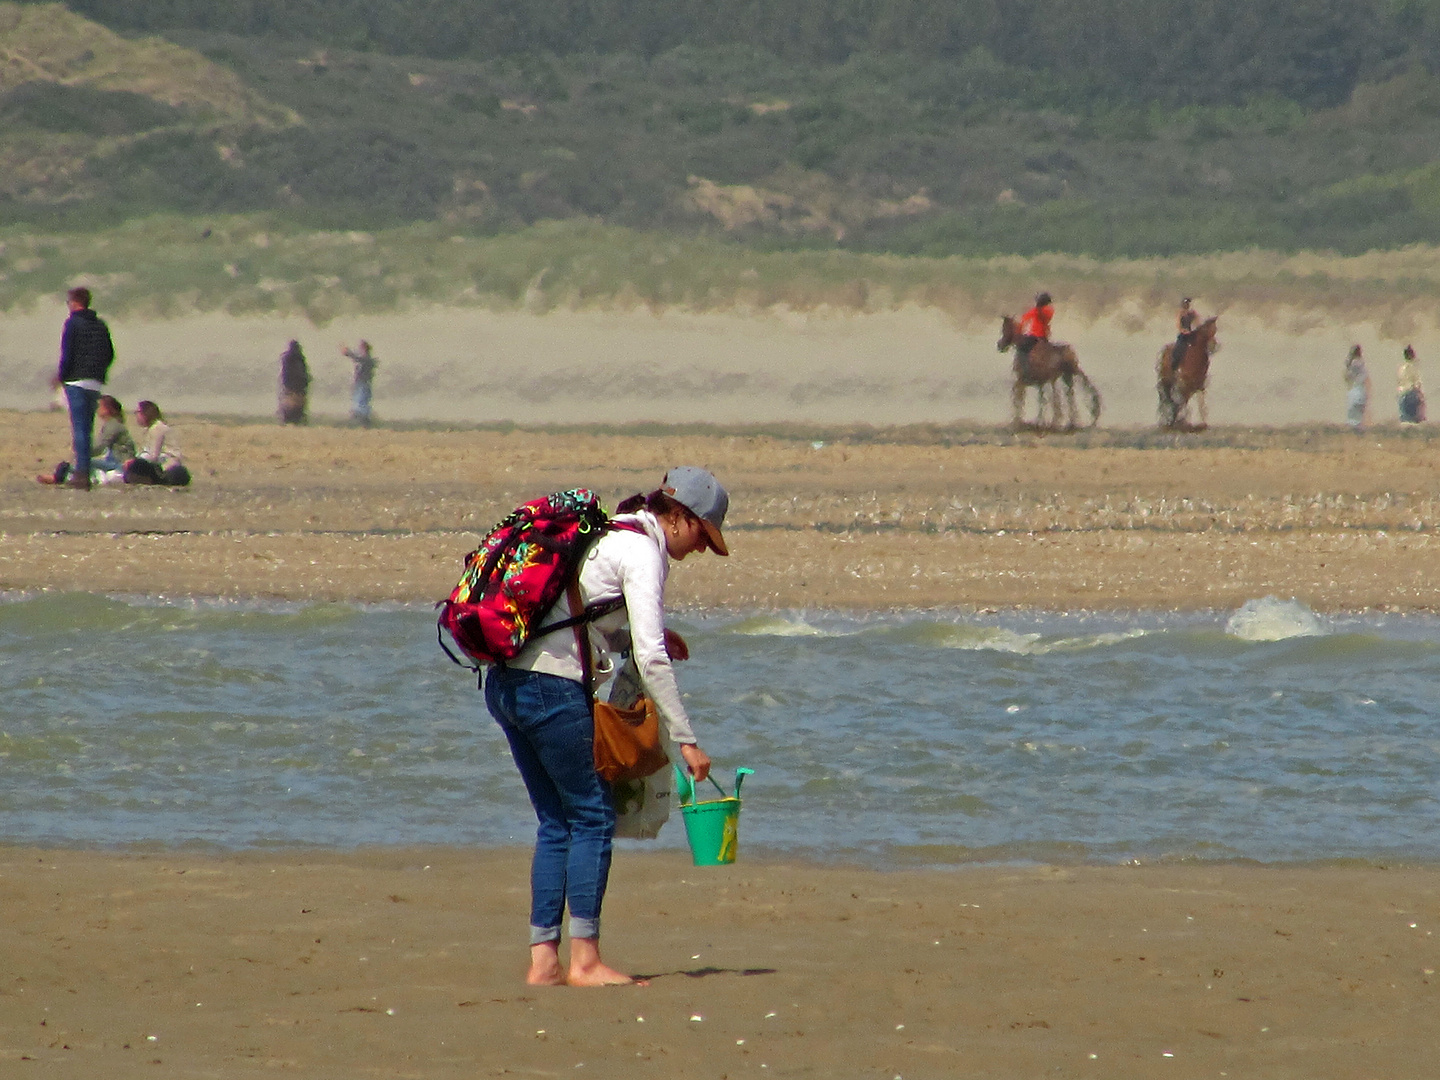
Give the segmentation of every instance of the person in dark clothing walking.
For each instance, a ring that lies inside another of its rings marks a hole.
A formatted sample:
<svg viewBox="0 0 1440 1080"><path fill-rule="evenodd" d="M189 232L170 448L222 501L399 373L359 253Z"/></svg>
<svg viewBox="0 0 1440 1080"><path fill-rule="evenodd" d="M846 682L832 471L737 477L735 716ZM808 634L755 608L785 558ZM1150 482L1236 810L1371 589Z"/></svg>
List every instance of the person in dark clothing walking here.
<svg viewBox="0 0 1440 1080"><path fill-rule="evenodd" d="M90 307L92 295L85 287L74 287L67 292L67 304L70 312L62 332L59 367L54 381L64 392L71 421L74 467L64 485L88 491L91 486L91 454L94 419L109 368L114 358L113 343L107 326Z"/></svg>
<svg viewBox="0 0 1440 1080"><path fill-rule="evenodd" d="M292 339L280 361L279 415L282 424L304 424L308 422L308 388L311 378L303 351L297 340Z"/></svg>

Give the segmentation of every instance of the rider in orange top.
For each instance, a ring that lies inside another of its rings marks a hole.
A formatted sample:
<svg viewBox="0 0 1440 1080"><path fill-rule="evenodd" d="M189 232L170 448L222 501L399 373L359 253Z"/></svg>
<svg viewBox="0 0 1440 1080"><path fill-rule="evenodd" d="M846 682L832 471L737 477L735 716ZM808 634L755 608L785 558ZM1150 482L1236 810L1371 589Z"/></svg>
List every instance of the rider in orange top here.
<svg viewBox="0 0 1440 1080"><path fill-rule="evenodd" d="M1051 320L1054 316L1054 308L1051 296L1048 292L1043 292L1036 296L1035 305L1021 316L1018 324L1019 336L1016 342L1017 349L1022 365L1028 365L1029 354L1039 340L1049 340Z"/></svg>

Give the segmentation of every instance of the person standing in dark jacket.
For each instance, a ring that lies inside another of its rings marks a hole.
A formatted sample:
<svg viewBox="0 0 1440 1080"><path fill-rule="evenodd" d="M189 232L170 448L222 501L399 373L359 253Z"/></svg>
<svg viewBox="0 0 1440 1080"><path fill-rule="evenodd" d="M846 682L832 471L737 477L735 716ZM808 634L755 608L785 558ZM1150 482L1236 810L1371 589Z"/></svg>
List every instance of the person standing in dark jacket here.
<svg viewBox="0 0 1440 1080"><path fill-rule="evenodd" d="M91 486L91 456L93 425L100 397L115 352L108 327L90 307L92 297L88 288L76 287L67 292L67 302L70 313L62 332L60 361L55 382L64 390L71 422L75 467L64 484L87 491Z"/></svg>
<svg viewBox="0 0 1440 1080"><path fill-rule="evenodd" d="M311 378L303 351L297 340L292 339L280 361L279 415L282 424L305 424L308 419L308 388Z"/></svg>

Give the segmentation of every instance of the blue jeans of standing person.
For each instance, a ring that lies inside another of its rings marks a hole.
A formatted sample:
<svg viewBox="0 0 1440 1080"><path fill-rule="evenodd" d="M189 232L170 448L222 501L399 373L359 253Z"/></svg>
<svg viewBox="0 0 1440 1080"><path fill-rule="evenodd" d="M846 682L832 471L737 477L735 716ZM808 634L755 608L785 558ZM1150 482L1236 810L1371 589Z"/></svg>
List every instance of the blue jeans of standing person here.
<svg viewBox="0 0 1440 1080"><path fill-rule="evenodd" d="M364 381L356 381L353 387L352 396L352 420L368 427L371 421L372 383Z"/></svg>
<svg viewBox="0 0 1440 1080"><path fill-rule="evenodd" d="M596 939L611 861L616 816L610 787L595 771L593 755L593 718L583 685L570 679L540 672L495 668L486 676L485 704L503 730L539 821L531 873L532 895L530 941L532 945L559 940L562 916L568 904L570 938Z"/></svg>
<svg viewBox="0 0 1440 1080"><path fill-rule="evenodd" d="M64 387L72 428L72 441L75 459L75 476L83 478L88 483L91 473L91 453L94 422L101 394L97 391L65 383Z"/></svg>

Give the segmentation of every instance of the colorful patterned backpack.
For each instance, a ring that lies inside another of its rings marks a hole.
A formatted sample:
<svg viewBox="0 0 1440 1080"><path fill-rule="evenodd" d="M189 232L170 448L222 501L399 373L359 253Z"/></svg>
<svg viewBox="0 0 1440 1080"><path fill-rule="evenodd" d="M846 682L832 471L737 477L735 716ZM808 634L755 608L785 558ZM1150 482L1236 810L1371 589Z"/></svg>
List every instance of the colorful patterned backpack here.
<svg viewBox="0 0 1440 1080"><path fill-rule="evenodd" d="M438 603L437 640L453 662L480 672L479 664L502 664L516 656L536 634L537 625L575 578L586 551L607 529L627 527L612 523L592 491L577 489L557 493L521 505L491 530L478 549L466 556L464 573L448 598ZM592 605L579 615L547 625L541 632L547 634L598 618L623 607L623 598ZM445 633L475 663L466 665L444 644Z"/></svg>

